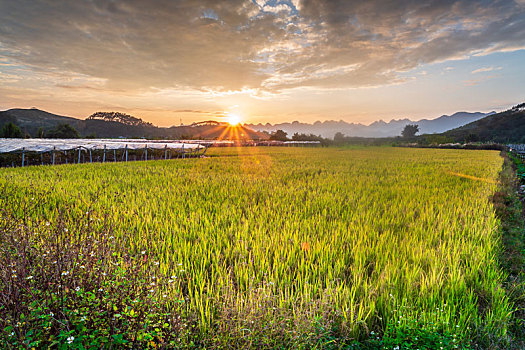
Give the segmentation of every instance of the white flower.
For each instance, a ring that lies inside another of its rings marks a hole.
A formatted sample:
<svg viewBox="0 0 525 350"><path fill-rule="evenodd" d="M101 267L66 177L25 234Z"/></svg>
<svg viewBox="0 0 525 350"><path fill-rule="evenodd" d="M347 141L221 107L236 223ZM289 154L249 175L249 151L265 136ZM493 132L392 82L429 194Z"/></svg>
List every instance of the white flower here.
<svg viewBox="0 0 525 350"><path fill-rule="evenodd" d="M52 317L54 316L54 313L52 312L51 311L49 315Z"/></svg>
<svg viewBox="0 0 525 350"><path fill-rule="evenodd" d="M80 291L80 287L76 287L75 289L77 292Z"/></svg>
<svg viewBox="0 0 525 350"><path fill-rule="evenodd" d="M68 344L71 344L74 340L75 338L72 336L68 337L67 340Z"/></svg>
<svg viewBox="0 0 525 350"><path fill-rule="evenodd" d="M110 236L109 239L114 239L114 236Z"/></svg>
<svg viewBox="0 0 525 350"><path fill-rule="evenodd" d="M155 286L155 283L153 282L149 285L154 286Z"/></svg>
<svg viewBox="0 0 525 350"><path fill-rule="evenodd" d="M9 335L14 336L15 334L15 332L13 332Z"/></svg>
<svg viewBox="0 0 525 350"><path fill-rule="evenodd" d="M17 276L18 275L14 274L13 273L12 278L16 278Z"/></svg>
<svg viewBox="0 0 525 350"><path fill-rule="evenodd" d="M84 265L81 265L80 267L81 269L85 269Z"/></svg>
<svg viewBox="0 0 525 350"><path fill-rule="evenodd" d="M153 293L155 291L152 289L148 292Z"/></svg>
<svg viewBox="0 0 525 350"><path fill-rule="evenodd" d="M169 278L174 279L178 278L174 275L173 275Z"/></svg>
<svg viewBox="0 0 525 350"><path fill-rule="evenodd" d="M169 278L168 283L172 283L173 281L173 279L170 279Z"/></svg>
<svg viewBox="0 0 525 350"><path fill-rule="evenodd" d="M60 274L63 276L66 276L70 273L68 271L64 271Z"/></svg>
<svg viewBox="0 0 525 350"><path fill-rule="evenodd" d="M48 222L46 222L46 226L50 226L50 223Z"/></svg>
<svg viewBox="0 0 525 350"><path fill-rule="evenodd" d="M30 276L26 277L27 280L29 280L33 279L33 276Z"/></svg>
<svg viewBox="0 0 525 350"><path fill-rule="evenodd" d="M64 231L67 232L68 232L68 228L64 228Z"/></svg>
<svg viewBox="0 0 525 350"><path fill-rule="evenodd" d="M143 256L146 252L147 251L141 251L141 253Z"/></svg>
<svg viewBox="0 0 525 350"><path fill-rule="evenodd" d="M168 296L165 294L163 294L163 297L166 298Z"/></svg>
<svg viewBox="0 0 525 350"><path fill-rule="evenodd" d="M154 263L157 267L159 264L159 262L155 261Z"/></svg>
<svg viewBox="0 0 525 350"><path fill-rule="evenodd" d="M104 290L101 288L99 288L98 291L102 292Z"/></svg>
<svg viewBox="0 0 525 350"><path fill-rule="evenodd" d="M108 274L104 272L103 271L102 275L105 276Z"/></svg>

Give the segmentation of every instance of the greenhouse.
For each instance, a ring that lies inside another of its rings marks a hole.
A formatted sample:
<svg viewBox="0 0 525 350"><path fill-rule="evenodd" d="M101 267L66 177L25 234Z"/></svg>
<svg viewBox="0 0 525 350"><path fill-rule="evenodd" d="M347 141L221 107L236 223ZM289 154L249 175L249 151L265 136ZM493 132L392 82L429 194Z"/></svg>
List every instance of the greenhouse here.
<svg viewBox="0 0 525 350"><path fill-rule="evenodd" d="M191 158L203 156L208 148L208 144L194 143L187 143L175 141L160 141L128 139L8 139L0 139L0 166L17 166L73 163L130 161L179 158Z"/></svg>

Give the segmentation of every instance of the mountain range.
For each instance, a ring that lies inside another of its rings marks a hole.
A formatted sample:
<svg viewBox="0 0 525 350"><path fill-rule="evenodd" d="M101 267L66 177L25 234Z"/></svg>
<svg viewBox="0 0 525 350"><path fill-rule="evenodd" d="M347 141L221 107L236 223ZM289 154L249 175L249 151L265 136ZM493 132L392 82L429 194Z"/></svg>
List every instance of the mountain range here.
<svg viewBox="0 0 525 350"><path fill-rule="evenodd" d="M82 137L114 138L123 137L129 138L198 139L245 139L261 140L268 139L270 133L276 130L284 130L290 138L294 133L320 135L326 138L332 138L338 132L350 137L398 137L406 124L419 124L420 134L430 134L439 133L457 141L468 141L525 142L525 115L525 108L523 103L501 113L459 112L449 116L445 115L432 120L426 119L415 121L407 119L393 120L389 122L379 121L367 125L337 121L316 122L312 124L297 122L274 124L246 124L238 128L231 128L228 124L211 121L207 121L184 126L158 127L132 116L113 112L98 112L85 119L81 119L58 115L37 109L12 109L0 112L0 127L9 122L16 124L24 133L35 138L41 133L51 130L61 124L68 124L75 128Z"/></svg>
<svg viewBox="0 0 525 350"><path fill-rule="evenodd" d="M335 134L339 132L347 136L376 138L377 137L389 137L400 136L402 131L407 124L417 124L419 127L420 134L426 134L441 133L473 122L495 113L494 111L489 113L485 113L477 112L473 113L467 112L458 112L451 115L443 115L435 119L423 119L415 121L404 119L392 120L388 122L381 120L368 125L357 123L349 123L341 120L337 121L330 120L322 122L318 121L312 124L295 121L291 123L268 124L246 124L245 126L260 132L272 132L278 130L284 130L290 138L294 133L320 135L326 138L333 138Z"/></svg>
<svg viewBox="0 0 525 350"><path fill-rule="evenodd" d="M80 119L53 114L36 108L30 109L11 109L4 111L0 111L0 127L10 122L16 125L26 134L32 137L36 137L53 129L62 124L69 124L78 131L81 137L114 138L136 138L159 139L238 139L265 140L269 135L241 126L237 128L230 128L228 124L211 121L207 121L184 126L159 127L143 121L139 118L115 112L98 112L85 119Z"/></svg>

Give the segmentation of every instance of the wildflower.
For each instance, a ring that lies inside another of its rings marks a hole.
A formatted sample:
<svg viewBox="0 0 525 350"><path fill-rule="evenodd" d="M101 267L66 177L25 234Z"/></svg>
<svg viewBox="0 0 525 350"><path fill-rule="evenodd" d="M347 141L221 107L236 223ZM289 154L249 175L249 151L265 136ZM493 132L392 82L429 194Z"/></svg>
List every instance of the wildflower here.
<svg viewBox="0 0 525 350"><path fill-rule="evenodd" d="M75 289L77 292L80 291L80 287L77 286Z"/></svg>
<svg viewBox="0 0 525 350"><path fill-rule="evenodd" d="M165 294L163 294L163 297L166 298L168 296Z"/></svg>
<svg viewBox="0 0 525 350"><path fill-rule="evenodd" d="M153 282L149 285L154 286L155 286L155 283Z"/></svg>
<svg viewBox="0 0 525 350"><path fill-rule="evenodd" d="M153 293L155 291L152 289L148 292Z"/></svg>
<svg viewBox="0 0 525 350"><path fill-rule="evenodd" d="M70 273L68 271L64 271L60 274L63 276L66 276Z"/></svg>
<svg viewBox="0 0 525 350"><path fill-rule="evenodd" d="M104 272L103 271L102 275L105 276L108 274Z"/></svg>
<svg viewBox="0 0 525 350"><path fill-rule="evenodd" d="M98 291L102 292L104 290L101 288L99 288Z"/></svg>
<svg viewBox="0 0 525 350"><path fill-rule="evenodd" d="M68 228L64 228L64 232L68 232Z"/></svg>
<svg viewBox="0 0 525 350"><path fill-rule="evenodd" d="M154 265L158 266L159 264L160 263L156 261L155 260Z"/></svg>
<svg viewBox="0 0 525 350"><path fill-rule="evenodd" d="M16 334L13 332L9 335L14 336Z"/></svg>
<svg viewBox="0 0 525 350"><path fill-rule="evenodd" d="M114 236L110 236L109 239L114 239Z"/></svg>
<svg viewBox="0 0 525 350"><path fill-rule="evenodd" d="M54 317L54 313L52 312L51 311L49 315L52 317Z"/></svg>
<svg viewBox="0 0 525 350"><path fill-rule="evenodd" d="M12 278L16 278L17 276L18 275L14 274L13 273Z"/></svg>
<svg viewBox="0 0 525 350"><path fill-rule="evenodd" d="M28 280L34 279L33 278L33 276L31 275L25 278Z"/></svg>
<svg viewBox="0 0 525 350"><path fill-rule="evenodd" d="M50 223L48 222L47 221L45 225L47 226L50 226Z"/></svg>
<svg viewBox="0 0 525 350"><path fill-rule="evenodd" d="M371 331L370 334L373 335L376 333L373 331Z"/></svg>
<svg viewBox="0 0 525 350"><path fill-rule="evenodd" d="M74 340L75 338L72 336L68 337L67 340L68 344L71 344Z"/></svg>
<svg viewBox="0 0 525 350"><path fill-rule="evenodd" d="M81 269L85 269L84 265L81 265L80 267Z"/></svg>
<svg viewBox="0 0 525 350"><path fill-rule="evenodd" d="M146 252L147 251L141 251L141 253L143 256Z"/></svg>
<svg viewBox="0 0 525 350"><path fill-rule="evenodd" d="M173 281L173 279L170 279L169 278L168 283L172 283Z"/></svg>

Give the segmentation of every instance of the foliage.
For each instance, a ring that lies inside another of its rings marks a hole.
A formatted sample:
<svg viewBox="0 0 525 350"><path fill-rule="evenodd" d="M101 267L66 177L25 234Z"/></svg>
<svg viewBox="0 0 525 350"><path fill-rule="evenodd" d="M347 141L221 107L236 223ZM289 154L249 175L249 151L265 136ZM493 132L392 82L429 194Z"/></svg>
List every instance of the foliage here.
<svg viewBox="0 0 525 350"><path fill-rule="evenodd" d="M86 237L114 237L116 245L107 247L107 258L90 260L88 250L56 249L69 264L53 270L34 265L33 278L42 270L53 285L66 283L61 274L67 265L74 277L68 286L69 310L98 310L85 316L90 326L84 330L72 323L66 328L57 323L41 339L67 339L66 333L74 329L76 339L102 339L102 325L125 312L137 293L128 286L120 287L119 267L130 281L149 281L152 273L163 283L156 297L166 294L165 310L162 302L152 316L160 320L166 311L181 321L166 322L181 346L207 348L353 348L357 349L467 347L490 335L496 344L506 344L513 309L502 285L505 278L498 265L500 247L497 218L489 198L497 187L496 181L502 162L498 152L399 148L210 148L208 158L201 159L1 169L0 186L8 194L0 198L0 208L13 208L13 224L48 238L47 227L60 233L61 242L92 242ZM98 260L105 266L114 266L105 287L115 286L106 298L94 302L106 305L122 300L115 311L98 308L84 300L98 283ZM60 320L75 320L74 314L49 296L32 299L26 294L28 311L32 300L62 312ZM107 339L120 335L132 347L134 325L120 323ZM41 252L54 240L34 238L33 248ZM40 327L30 327L15 339L27 342ZM143 254L158 265L135 265ZM97 272L83 275L75 261ZM28 274L16 268L17 281L27 281ZM9 265L1 264L4 275L10 277ZM24 325L19 312L12 322ZM85 291L77 300L76 286ZM141 307L145 310L151 305L147 299ZM114 256L113 264L103 263Z"/></svg>
<svg viewBox="0 0 525 350"><path fill-rule="evenodd" d="M411 138L415 136L419 131L419 126L416 124L407 124L404 128L401 133L401 136L405 138Z"/></svg>
<svg viewBox="0 0 525 350"><path fill-rule="evenodd" d="M433 145L437 145L450 143L453 141L452 138L448 137L438 134L425 134L424 136L423 134L425 144Z"/></svg>
<svg viewBox="0 0 525 350"><path fill-rule="evenodd" d="M141 119L124 113L116 112L96 112L89 116L86 120L100 120L112 122L117 122L125 125L136 126L153 126L153 123L146 122Z"/></svg>
<svg viewBox="0 0 525 350"><path fill-rule="evenodd" d="M47 197L33 192L28 203L1 208L3 221L0 233L0 265L4 267L0 272L0 348L69 348L80 349L91 348L140 346L141 348L174 345L187 333L188 324L183 323L177 311L167 307L166 291L170 289L170 282L161 278L158 266L145 252L129 254L123 241L118 241L106 225L106 219L89 210L83 215L68 218L66 214L60 211L53 227L48 221L28 220L21 216L31 217ZM4 187L0 195L4 198L12 193ZM185 303L183 299L176 303Z"/></svg>
<svg viewBox="0 0 525 350"><path fill-rule="evenodd" d="M521 103L508 110L487 116L481 119L463 126L443 133L443 135L451 138L456 142L464 142L475 141L471 139L474 135L476 141L486 142L507 143L525 143L525 109Z"/></svg>
<svg viewBox="0 0 525 350"><path fill-rule="evenodd" d="M24 136L23 132L21 130L18 126L11 122L9 122L5 124L4 125L0 131L0 137L5 138L23 138Z"/></svg>
<svg viewBox="0 0 525 350"><path fill-rule="evenodd" d="M45 134L46 138L58 138L62 139L79 138L79 134L77 130L69 124L65 123L60 123L62 124L59 124L54 128L50 130Z"/></svg>
<svg viewBox="0 0 525 350"><path fill-rule="evenodd" d="M287 134L287 133L282 130L277 130L271 134L269 139L271 140L282 141L288 141Z"/></svg>

